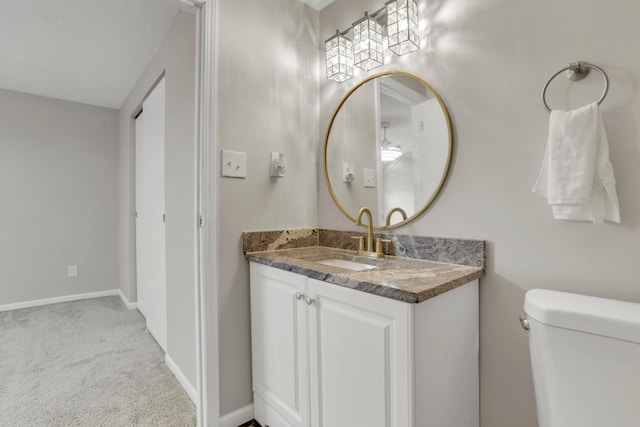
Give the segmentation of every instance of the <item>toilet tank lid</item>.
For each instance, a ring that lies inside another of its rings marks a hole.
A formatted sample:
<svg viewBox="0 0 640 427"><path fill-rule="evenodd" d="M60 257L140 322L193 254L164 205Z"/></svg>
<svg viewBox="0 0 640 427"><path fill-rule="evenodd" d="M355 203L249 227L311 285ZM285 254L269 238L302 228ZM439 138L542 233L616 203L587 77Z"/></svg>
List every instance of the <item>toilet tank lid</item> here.
<svg viewBox="0 0 640 427"><path fill-rule="evenodd" d="M640 304L622 301L541 289L534 289L526 292L524 308L528 316L543 324L585 332L640 343Z"/></svg>

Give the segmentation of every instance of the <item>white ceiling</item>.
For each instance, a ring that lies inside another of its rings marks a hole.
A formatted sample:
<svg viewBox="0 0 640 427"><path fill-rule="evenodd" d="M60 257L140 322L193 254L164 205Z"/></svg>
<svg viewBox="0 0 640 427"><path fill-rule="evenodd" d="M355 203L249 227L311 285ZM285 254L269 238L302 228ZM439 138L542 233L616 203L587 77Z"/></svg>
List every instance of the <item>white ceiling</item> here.
<svg viewBox="0 0 640 427"><path fill-rule="evenodd" d="M299 0L301 1L306 4L307 4L316 10L320 11L321 10L335 0Z"/></svg>
<svg viewBox="0 0 640 427"><path fill-rule="evenodd" d="M146 66L157 50L178 11L177 1L172 0L0 0L0 88L112 108L120 108Z"/></svg>

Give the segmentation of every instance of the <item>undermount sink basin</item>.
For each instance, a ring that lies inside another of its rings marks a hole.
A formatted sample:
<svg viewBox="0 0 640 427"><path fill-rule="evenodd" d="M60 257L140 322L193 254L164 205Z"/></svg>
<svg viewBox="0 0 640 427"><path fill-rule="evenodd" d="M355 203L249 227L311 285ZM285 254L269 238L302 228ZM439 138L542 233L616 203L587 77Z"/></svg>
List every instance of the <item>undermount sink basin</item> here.
<svg viewBox="0 0 640 427"><path fill-rule="evenodd" d="M377 268L376 266L362 263L356 262L340 259L323 259L325 260L315 261L315 262L320 264L342 268L354 271L360 271L371 270Z"/></svg>

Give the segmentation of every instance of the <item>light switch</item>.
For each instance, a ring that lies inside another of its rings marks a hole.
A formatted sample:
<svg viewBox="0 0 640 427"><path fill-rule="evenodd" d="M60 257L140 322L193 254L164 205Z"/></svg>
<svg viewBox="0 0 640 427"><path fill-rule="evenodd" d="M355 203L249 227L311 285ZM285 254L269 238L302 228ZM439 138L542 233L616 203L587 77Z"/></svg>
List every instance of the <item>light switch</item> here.
<svg viewBox="0 0 640 427"><path fill-rule="evenodd" d="M238 152L226 150L222 150L222 176L227 177L246 178L247 168L247 157L246 153L242 152Z"/></svg>
<svg viewBox="0 0 640 427"><path fill-rule="evenodd" d="M366 169L365 167L364 172L364 187L371 188L375 187L375 171L372 169Z"/></svg>

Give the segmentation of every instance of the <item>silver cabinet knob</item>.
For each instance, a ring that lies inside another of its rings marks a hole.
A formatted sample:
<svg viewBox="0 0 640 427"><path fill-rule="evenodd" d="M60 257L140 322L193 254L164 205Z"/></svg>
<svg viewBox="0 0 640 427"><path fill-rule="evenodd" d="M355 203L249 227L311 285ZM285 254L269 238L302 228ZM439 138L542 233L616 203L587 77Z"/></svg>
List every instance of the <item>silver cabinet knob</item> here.
<svg viewBox="0 0 640 427"><path fill-rule="evenodd" d="M311 305L316 301L310 298L311 297L306 297L306 303L309 305Z"/></svg>
<svg viewBox="0 0 640 427"><path fill-rule="evenodd" d="M303 295L299 292L298 291L295 295L295 297L297 300L301 300L303 297Z"/></svg>

